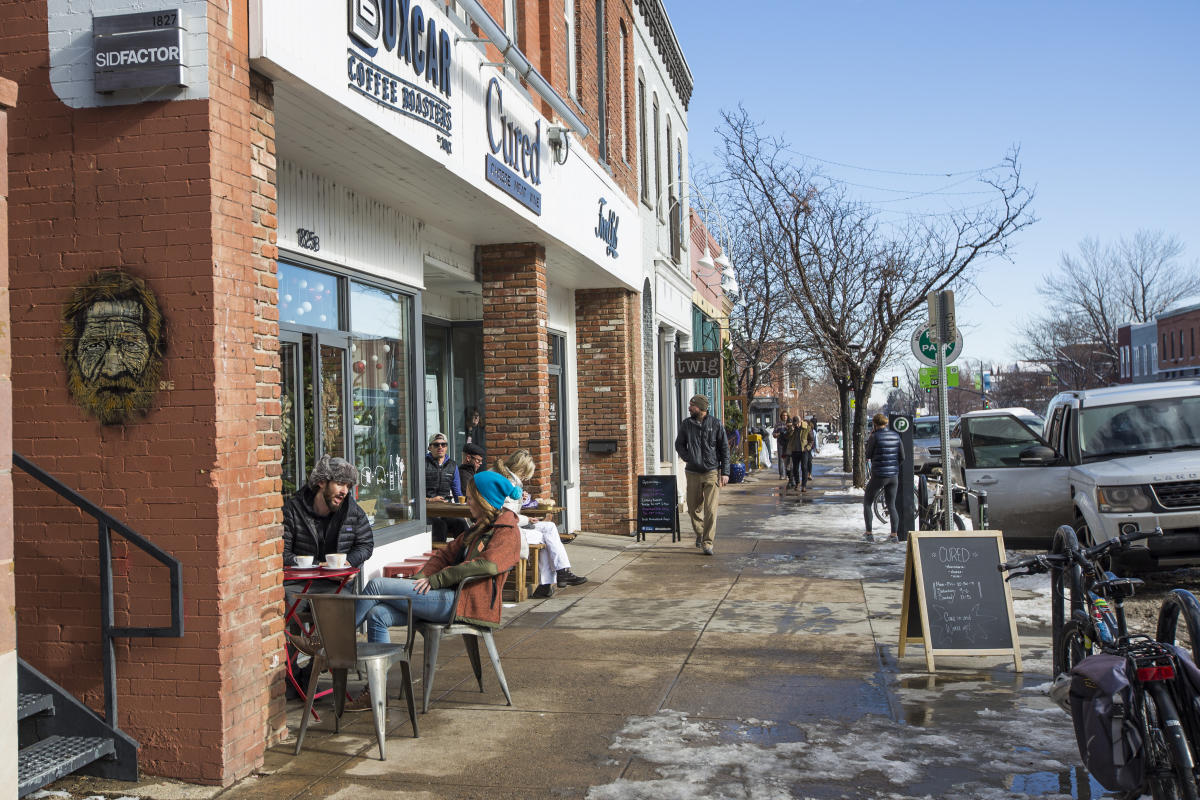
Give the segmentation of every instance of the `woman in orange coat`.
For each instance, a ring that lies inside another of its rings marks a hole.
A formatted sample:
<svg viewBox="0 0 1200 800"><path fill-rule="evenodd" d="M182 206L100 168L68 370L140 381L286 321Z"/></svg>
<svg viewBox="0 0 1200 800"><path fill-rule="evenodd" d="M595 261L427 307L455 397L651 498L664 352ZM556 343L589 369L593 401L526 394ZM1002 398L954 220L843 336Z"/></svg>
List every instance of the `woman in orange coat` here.
<svg viewBox="0 0 1200 800"><path fill-rule="evenodd" d="M407 600L411 599L414 618L431 622L459 621L494 627L500 624L502 587L495 581L477 581L464 588L454 608L454 587L468 577L497 575L514 567L518 562L521 540L516 513L504 507L505 499L521 497L521 490L506 477L495 471L479 472L468 486L466 496L475 524L433 555L413 578L375 578L366 585L364 595L394 595L398 601L358 601L356 623L368 622L368 642L390 642L388 627L407 624Z"/></svg>

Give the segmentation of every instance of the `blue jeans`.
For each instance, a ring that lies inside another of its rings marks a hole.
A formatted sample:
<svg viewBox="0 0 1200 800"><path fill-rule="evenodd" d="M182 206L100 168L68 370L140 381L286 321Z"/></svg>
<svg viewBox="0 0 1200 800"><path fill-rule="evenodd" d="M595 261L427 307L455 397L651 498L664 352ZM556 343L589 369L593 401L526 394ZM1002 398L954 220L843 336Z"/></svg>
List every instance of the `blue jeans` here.
<svg viewBox="0 0 1200 800"><path fill-rule="evenodd" d="M414 621L449 622L453 613L454 589L430 589L426 594L418 594L414 589L415 581L407 578L380 578L370 580L362 593L370 595L394 595L397 599L395 603L388 600L359 600L356 605L356 625L361 625L365 619L368 627L368 643L390 642L389 627L407 624L407 600L411 598Z"/></svg>

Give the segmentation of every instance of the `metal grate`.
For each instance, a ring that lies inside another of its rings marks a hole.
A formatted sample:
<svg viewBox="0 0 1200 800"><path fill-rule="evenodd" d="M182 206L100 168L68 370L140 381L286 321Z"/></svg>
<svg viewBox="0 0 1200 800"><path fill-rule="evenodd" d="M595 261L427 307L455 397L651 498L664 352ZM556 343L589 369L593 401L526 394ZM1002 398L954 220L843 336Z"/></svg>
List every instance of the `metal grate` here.
<svg viewBox="0 0 1200 800"><path fill-rule="evenodd" d="M43 711L52 711L54 707L53 696L48 694L30 693L18 693L18 720L22 719Z"/></svg>
<svg viewBox="0 0 1200 800"><path fill-rule="evenodd" d="M1155 483L1152 487L1161 505L1167 508L1183 508L1200 506L1200 481L1193 480L1167 483Z"/></svg>
<svg viewBox="0 0 1200 800"><path fill-rule="evenodd" d="M113 755L115 751L114 741L99 737L73 737L51 736L19 751L19 796L23 796L81 768L103 757Z"/></svg>

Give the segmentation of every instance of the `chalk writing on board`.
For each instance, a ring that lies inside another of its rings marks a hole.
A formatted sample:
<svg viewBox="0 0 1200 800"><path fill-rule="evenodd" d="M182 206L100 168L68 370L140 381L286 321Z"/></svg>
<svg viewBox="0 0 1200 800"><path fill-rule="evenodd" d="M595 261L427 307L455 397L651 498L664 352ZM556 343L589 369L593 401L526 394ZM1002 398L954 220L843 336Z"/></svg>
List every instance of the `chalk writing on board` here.
<svg viewBox="0 0 1200 800"><path fill-rule="evenodd" d="M676 478L673 474L661 476L638 476L637 529L643 532L671 532L675 530L677 507L677 498Z"/></svg>
<svg viewBox="0 0 1200 800"><path fill-rule="evenodd" d="M1006 595L1001 575L995 570L998 557L993 540L964 538L921 539L919 545L930 636L936 649L987 649L1012 647L1012 637L1008 619Z"/></svg>

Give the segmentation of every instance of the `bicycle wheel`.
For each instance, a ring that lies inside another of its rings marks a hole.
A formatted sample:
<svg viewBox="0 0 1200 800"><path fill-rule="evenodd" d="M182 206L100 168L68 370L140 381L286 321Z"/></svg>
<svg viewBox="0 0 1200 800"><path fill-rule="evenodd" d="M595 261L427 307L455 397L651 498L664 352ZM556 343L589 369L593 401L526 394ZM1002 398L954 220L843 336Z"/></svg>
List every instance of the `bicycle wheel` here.
<svg viewBox="0 0 1200 800"><path fill-rule="evenodd" d="M1064 624L1061 637L1054 641L1053 664L1055 677L1068 672L1085 657L1096 652L1097 638L1093 621L1084 614L1079 614Z"/></svg>
<svg viewBox="0 0 1200 800"><path fill-rule="evenodd" d="M882 524L890 524L890 519L884 494L881 490L876 495L872 504L873 513L877 521Z"/></svg>
<svg viewBox="0 0 1200 800"><path fill-rule="evenodd" d="M1077 613L1083 613L1082 572L1077 564L1073 563L1063 568L1051 570L1051 589L1052 623L1051 641L1056 649L1061 638L1066 621ZM1055 534L1050 552L1055 555L1067 552L1078 547L1078 541L1073 530L1067 526L1061 526ZM1055 656L1055 665L1059 664L1057 650Z"/></svg>
<svg viewBox="0 0 1200 800"><path fill-rule="evenodd" d="M1193 773L1193 760L1188 743L1183 731L1176 706L1165 686L1159 682L1144 684L1143 706L1145 711L1147 728L1147 776L1151 793L1155 800L1197 800L1197 788Z"/></svg>
<svg viewBox="0 0 1200 800"><path fill-rule="evenodd" d="M1159 612L1156 636L1157 641L1179 645L1191 651L1193 660L1200 663L1200 601L1189 591L1182 589L1174 589L1164 598ZM1178 631L1178 623L1181 615L1185 622L1185 631ZM1179 633L1186 633L1186 640L1180 638Z"/></svg>

